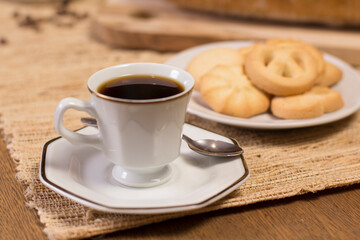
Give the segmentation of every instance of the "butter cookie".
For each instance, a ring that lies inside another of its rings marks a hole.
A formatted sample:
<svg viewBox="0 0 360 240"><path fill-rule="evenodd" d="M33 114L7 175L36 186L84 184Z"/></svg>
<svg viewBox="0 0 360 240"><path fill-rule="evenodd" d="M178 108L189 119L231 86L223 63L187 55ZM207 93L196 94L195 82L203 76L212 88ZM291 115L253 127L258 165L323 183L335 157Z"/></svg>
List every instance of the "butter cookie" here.
<svg viewBox="0 0 360 240"><path fill-rule="evenodd" d="M323 86L331 86L335 84L341 80L342 78L342 72L338 67L333 64L329 62L326 62L325 65L325 71L321 74L318 77L316 81L316 85Z"/></svg>
<svg viewBox="0 0 360 240"><path fill-rule="evenodd" d="M265 93L255 87L248 79L244 73L242 67L238 65L217 65L202 77L200 91L202 99L215 111L220 113L243 118L247 118L267 111L270 104L269 96Z"/></svg>
<svg viewBox="0 0 360 240"><path fill-rule="evenodd" d="M186 69L195 79L195 89L199 91L200 87L201 77L206 73L212 68L219 64L226 65L238 65L243 66L244 62L243 56L235 49L222 47L223 48L215 48L207 50L199 54L192 59L188 65Z"/></svg>
<svg viewBox="0 0 360 240"><path fill-rule="evenodd" d="M322 86L314 86L311 90L303 94L293 96L283 97L274 97L271 102L271 110L274 115L280 118L289 119L303 119L319 117L325 113L332 112L337 110L343 107L344 103L342 98L340 94L335 90Z"/></svg>
<svg viewBox="0 0 360 240"><path fill-rule="evenodd" d="M257 87L271 94L281 96L289 96L303 93L309 90L315 83L318 72L316 68L316 61L308 51L295 44L283 45L258 43L254 45L250 52L247 55L245 61L245 71L252 83Z"/></svg>
<svg viewBox="0 0 360 240"><path fill-rule="evenodd" d="M310 44L301 41L290 39L272 39L265 42L268 44L272 44L285 47L290 46L288 47L295 46L302 48L310 53L313 58L315 59L316 63L317 75L318 75L322 74L325 70L325 61L323 57L323 55L317 48Z"/></svg>

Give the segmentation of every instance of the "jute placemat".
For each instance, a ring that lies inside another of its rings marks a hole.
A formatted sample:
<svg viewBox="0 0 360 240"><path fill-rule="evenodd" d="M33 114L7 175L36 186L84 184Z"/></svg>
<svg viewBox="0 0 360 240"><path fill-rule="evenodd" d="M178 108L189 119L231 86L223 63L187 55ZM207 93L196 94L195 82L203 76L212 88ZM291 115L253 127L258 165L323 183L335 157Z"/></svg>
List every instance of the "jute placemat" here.
<svg viewBox="0 0 360 240"><path fill-rule="evenodd" d="M197 211L173 214L149 215L126 215L105 213L94 211L57 194L45 187L39 180L39 166L42 147L45 142L57 136L53 126L54 111L58 103L62 98L70 96L82 99L90 99L86 87L86 81L90 74L104 67L122 63L146 61L151 62L165 62L172 54L163 54L155 52L112 49L93 41L88 35L89 19L82 20L71 27L59 27L52 23L42 23L40 32L30 28L19 27L14 12L42 15L52 14L53 7L38 7L34 9L29 6L14 5L10 2L0 2L0 37L5 39L0 46L0 109L1 119L0 126L8 143L8 148L13 158L18 164L17 179L27 186L26 196L29 206L37 209L41 221L45 227L44 232L52 239L82 238L143 225L181 216L245 205L262 201L282 198L360 182L360 112L340 121L322 126L303 129L276 131L247 130L211 122L188 114L187 121L191 123L238 139L245 150L245 156L252 175L247 182L227 197L210 206ZM97 6L95 1L78 1L73 7L78 10L92 14ZM67 118L68 126L73 129L81 127L78 113L72 112Z"/></svg>

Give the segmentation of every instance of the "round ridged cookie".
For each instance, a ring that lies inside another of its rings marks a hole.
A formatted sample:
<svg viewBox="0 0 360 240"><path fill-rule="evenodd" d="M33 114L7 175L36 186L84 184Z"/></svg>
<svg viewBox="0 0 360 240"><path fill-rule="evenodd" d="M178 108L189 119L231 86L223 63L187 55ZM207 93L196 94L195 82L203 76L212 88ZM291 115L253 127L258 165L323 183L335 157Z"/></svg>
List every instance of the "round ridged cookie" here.
<svg viewBox="0 0 360 240"><path fill-rule="evenodd" d="M199 54L192 59L188 65L186 70L194 77L195 81L195 89L199 91L200 87L201 77L212 68L219 64L226 65L239 65L243 66L244 63L244 59L242 55L238 53L237 49L222 47L220 48L215 48L207 50Z"/></svg>
<svg viewBox="0 0 360 240"><path fill-rule="evenodd" d="M271 94L281 96L287 96L299 94L306 92L315 84L315 80L317 76L316 62L309 52L299 46L294 44L283 46L284 45L268 44L259 44L254 45L251 51L247 55L245 61L245 71L249 78L255 86Z"/></svg>
<svg viewBox="0 0 360 240"><path fill-rule="evenodd" d="M318 77L316 81L316 85L323 86L331 86L335 84L341 80L342 78L342 72L338 67L333 64L329 62L326 62L325 65L325 71L321 74Z"/></svg>
<svg viewBox="0 0 360 240"><path fill-rule="evenodd" d="M332 112L342 108L344 104L341 95L336 91L327 87L319 86L314 86L311 90L303 94L293 96L283 97L274 97L271 102L271 110L274 115L280 118L289 119L303 119L319 117L325 113Z"/></svg>
<svg viewBox="0 0 360 240"><path fill-rule="evenodd" d="M202 99L215 111L221 113L238 117L247 118L267 111L270 103L269 96L255 87L248 79L244 73L242 67L238 65L217 65L202 77L201 87L200 91Z"/></svg>

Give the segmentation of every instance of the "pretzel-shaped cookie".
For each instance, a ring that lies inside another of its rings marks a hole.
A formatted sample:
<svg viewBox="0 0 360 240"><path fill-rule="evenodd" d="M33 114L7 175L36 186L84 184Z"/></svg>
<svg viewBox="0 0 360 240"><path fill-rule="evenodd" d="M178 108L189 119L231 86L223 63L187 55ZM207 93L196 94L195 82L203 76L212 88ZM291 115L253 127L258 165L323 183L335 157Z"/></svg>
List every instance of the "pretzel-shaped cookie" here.
<svg viewBox="0 0 360 240"><path fill-rule="evenodd" d="M245 60L245 69L246 73L255 86L271 94L282 96L286 96L300 94L310 89L315 84L315 80L318 73L316 67L316 61L307 50L296 45L289 45L285 46L273 44L255 44L252 49L248 54Z"/></svg>
<svg viewBox="0 0 360 240"><path fill-rule="evenodd" d="M325 71L325 61L323 57L323 54L315 47L311 45L304 42L291 39L272 39L267 41L266 40L266 44L271 44L283 47L288 47L295 46L306 49L311 56L315 59L316 63L317 74L320 75Z"/></svg>
<svg viewBox="0 0 360 240"><path fill-rule="evenodd" d="M229 115L246 118L262 113L267 111L270 105L269 96L258 89L250 82L245 74L244 74L242 66L236 65L217 65L202 77L200 91L202 99L215 111Z"/></svg>

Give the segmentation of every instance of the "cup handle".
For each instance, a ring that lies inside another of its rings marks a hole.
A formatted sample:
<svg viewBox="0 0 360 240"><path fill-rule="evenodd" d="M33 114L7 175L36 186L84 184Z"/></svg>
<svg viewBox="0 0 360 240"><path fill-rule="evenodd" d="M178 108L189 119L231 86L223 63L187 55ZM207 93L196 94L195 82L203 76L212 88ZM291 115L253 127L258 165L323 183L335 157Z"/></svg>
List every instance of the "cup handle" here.
<svg viewBox="0 0 360 240"><path fill-rule="evenodd" d="M63 119L65 112L69 109L74 109L80 111L87 112L91 116L96 117L96 112L94 108L91 103L92 102L84 101L74 98L66 98L61 100L57 107L55 114L55 119L54 123L56 131L63 137L73 144L85 144L90 145L96 148L101 149L101 138L100 134L86 135L74 132L65 127Z"/></svg>

